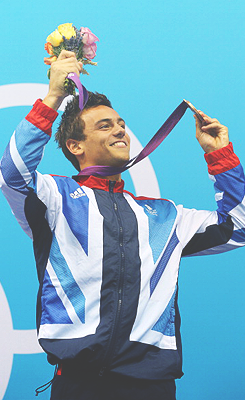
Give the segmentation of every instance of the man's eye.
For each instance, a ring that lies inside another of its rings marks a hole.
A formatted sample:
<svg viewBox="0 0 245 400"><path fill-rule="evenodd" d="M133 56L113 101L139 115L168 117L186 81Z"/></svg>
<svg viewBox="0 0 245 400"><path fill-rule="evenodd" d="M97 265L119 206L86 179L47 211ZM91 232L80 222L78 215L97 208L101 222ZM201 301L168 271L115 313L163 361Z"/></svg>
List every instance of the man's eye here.
<svg viewBox="0 0 245 400"><path fill-rule="evenodd" d="M109 128L109 124L103 124L105 125L101 125L99 129L105 129Z"/></svg>

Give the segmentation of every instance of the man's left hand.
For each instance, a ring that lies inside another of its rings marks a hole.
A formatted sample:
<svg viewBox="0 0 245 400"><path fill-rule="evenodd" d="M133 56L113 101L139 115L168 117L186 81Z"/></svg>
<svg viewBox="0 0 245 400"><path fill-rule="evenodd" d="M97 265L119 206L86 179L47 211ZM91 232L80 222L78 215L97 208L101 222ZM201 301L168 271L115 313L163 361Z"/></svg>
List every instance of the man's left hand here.
<svg viewBox="0 0 245 400"><path fill-rule="evenodd" d="M205 122L205 124L202 124L195 114L194 116L196 121L196 137L199 143L205 152L205 153L209 153L219 149L228 145L229 143L228 128L220 123L217 119L208 117L207 115L202 112L198 110Z"/></svg>

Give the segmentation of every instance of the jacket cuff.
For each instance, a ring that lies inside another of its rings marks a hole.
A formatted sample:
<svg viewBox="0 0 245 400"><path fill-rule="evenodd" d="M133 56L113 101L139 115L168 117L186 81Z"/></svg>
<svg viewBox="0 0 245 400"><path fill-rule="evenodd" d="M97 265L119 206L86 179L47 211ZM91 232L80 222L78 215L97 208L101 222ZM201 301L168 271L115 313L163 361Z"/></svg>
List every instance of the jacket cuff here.
<svg viewBox="0 0 245 400"><path fill-rule="evenodd" d="M208 170L209 174L214 175L216 175L225 172L238 166L240 163L239 159L235 154L233 150L233 146L231 142L226 146L220 149L214 151L210 153L204 154L205 159L208 165Z"/></svg>
<svg viewBox="0 0 245 400"><path fill-rule="evenodd" d="M32 109L28 115L26 116L26 120L33 124L36 127L44 132L50 136L51 136L51 131L53 122L54 122L58 115L58 112L44 104L41 99L38 99L34 104Z"/></svg>

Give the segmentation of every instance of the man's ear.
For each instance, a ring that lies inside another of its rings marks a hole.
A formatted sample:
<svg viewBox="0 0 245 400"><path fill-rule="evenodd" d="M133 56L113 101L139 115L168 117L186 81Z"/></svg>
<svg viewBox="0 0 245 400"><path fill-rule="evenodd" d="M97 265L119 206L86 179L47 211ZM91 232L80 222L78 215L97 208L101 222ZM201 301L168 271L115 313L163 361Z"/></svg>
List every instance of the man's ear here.
<svg viewBox="0 0 245 400"><path fill-rule="evenodd" d="M83 143L82 141L78 141L74 139L68 139L66 142L66 146L70 152L76 156L79 155L83 155L84 151L83 147Z"/></svg>

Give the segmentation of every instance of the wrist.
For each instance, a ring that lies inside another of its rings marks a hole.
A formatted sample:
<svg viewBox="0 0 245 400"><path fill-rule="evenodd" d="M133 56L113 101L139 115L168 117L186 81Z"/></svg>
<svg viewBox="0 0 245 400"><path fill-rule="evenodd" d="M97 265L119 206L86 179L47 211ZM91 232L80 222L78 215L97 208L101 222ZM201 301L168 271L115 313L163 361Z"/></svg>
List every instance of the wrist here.
<svg viewBox="0 0 245 400"><path fill-rule="evenodd" d="M54 93L48 93L48 95L43 99L43 103L49 107L57 111L65 97L67 96L63 95L58 95Z"/></svg>
<svg viewBox="0 0 245 400"><path fill-rule="evenodd" d="M207 144L207 146L203 146L203 149L207 155L208 154L214 152L228 146L230 142L229 143L229 139L228 139L224 141L217 146L211 146L213 145L208 146Z"/></svg>

